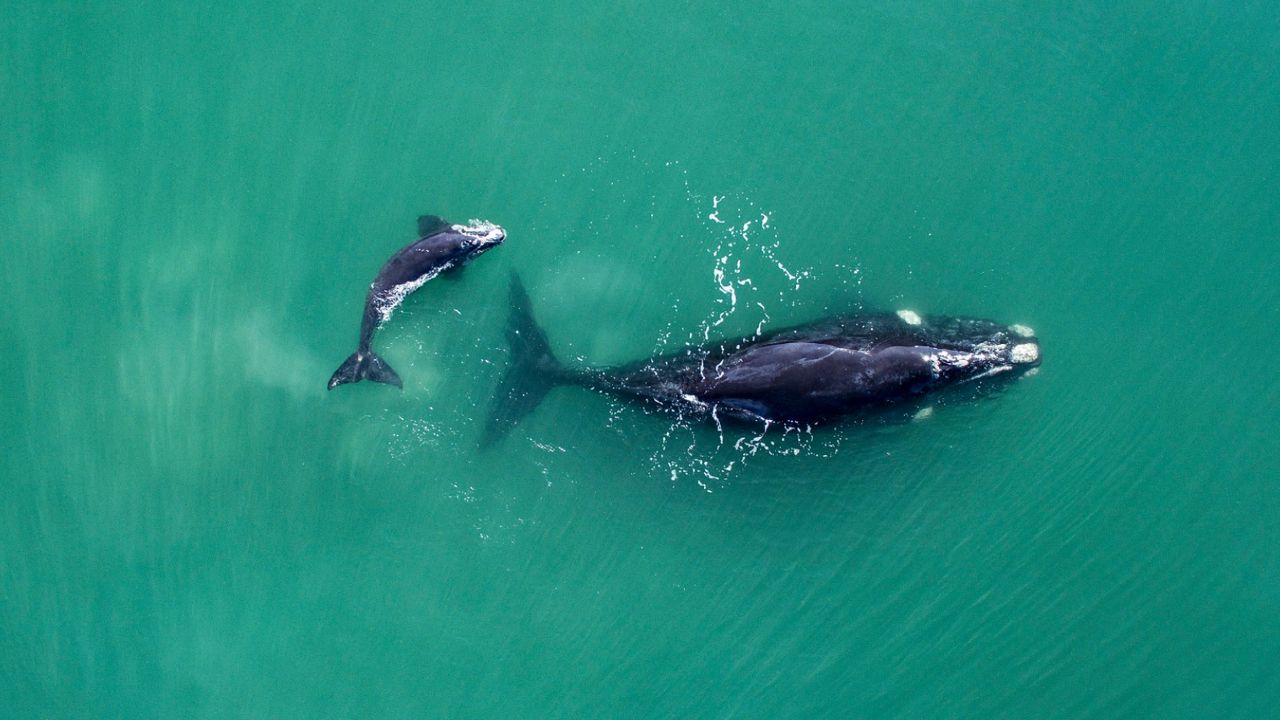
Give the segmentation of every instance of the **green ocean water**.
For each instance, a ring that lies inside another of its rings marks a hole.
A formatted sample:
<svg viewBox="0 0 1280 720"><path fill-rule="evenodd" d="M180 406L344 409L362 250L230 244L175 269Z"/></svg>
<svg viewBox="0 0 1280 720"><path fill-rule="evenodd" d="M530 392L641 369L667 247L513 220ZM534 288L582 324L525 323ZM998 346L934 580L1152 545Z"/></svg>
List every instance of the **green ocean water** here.
<svg viewBox="0 0 1280 720"><path fill-rule="evenodd" d="M0 12L0 345L0 718L1118 718L1269 718L1280 700L1280 389L1274 351L1280 341L1280 17L1273 2L1192 2L608 4L18 3ZM508 355L503 337L509 273L519 270L557 354L576 363L617 364L699 342L860 308L971 315L1033 326L1044 345L1041 371L980 402L947 404L917 423L841 427L806 435L726 430L680 421L575 388L558 388L504 443L482 454L475 441ZM412 240L418 213L497 221L510 238L454 280L437 279L412 296L380 334L377 347L405 379L404 391L366 383L325 392L327 377L354 348L364 290L387 255Z"/></svg>

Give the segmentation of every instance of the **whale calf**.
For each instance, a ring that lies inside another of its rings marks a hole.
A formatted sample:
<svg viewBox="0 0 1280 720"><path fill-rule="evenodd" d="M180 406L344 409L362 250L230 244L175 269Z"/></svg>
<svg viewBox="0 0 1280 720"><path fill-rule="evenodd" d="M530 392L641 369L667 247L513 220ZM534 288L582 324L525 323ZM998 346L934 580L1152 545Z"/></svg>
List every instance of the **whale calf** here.
<svg viewBox="0 0 1280 720"><path fill-rule="evenodd" d="M809 427L856 413L891 407L944 389L989 378L1012 378L1040 366L1040 343L1029 328L978 319L916 314L910 311L841 315L760 335L720 341L623 366L607 368L572 368L562 365L552 353L546 335L534 319L528 296L517 275L511 278L511 313L506 332L511 349L511 364L502 379L480 441L483 447L503 438L556 385L571 384L718 422L722 419Z"/></svg>
<svg viewBox="0 0 1280 720"><path fill-rule="evenodd" d="M386 261L370 286L364 305L358 347L330 377L328 389L366 379L403 388L401 378L384 360L372 351L372 340L376 331L408 295L442 272L458 270L469 261L504 242L506 234L502 228L489 222L472 220L470 225L452 224L436 216L425 215L418 218L418 240L398 251Z"/></svg>

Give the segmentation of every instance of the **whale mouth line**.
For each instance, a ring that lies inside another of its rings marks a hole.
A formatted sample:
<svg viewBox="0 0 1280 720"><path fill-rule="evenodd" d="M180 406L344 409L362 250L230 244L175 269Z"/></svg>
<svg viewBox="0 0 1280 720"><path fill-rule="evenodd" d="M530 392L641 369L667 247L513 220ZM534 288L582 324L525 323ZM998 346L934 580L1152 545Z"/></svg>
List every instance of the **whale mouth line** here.
<svg viewBox="0 0 1280 720"><path fill-rule="evenodd" d="M502 243L506 237L505 229L486 220L470 219L470 225L456 224L452 226L455 231L474 238L483 245L497 245Z"/></svg>

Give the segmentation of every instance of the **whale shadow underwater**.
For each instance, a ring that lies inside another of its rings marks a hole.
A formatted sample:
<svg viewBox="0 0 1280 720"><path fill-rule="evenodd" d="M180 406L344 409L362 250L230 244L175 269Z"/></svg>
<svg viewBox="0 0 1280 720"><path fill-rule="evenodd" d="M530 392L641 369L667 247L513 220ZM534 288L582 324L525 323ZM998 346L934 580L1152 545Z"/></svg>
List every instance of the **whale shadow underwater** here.
<svg viewBox="0 0 1280 720"><path fill-rule="evenodd" d="M564 366L553 353L546 335L534 318L529 297L518 275L512 273L510 289L511 311L505 331L512 359L497 389L479 441L482 449L498 443L557 386L574 385L684 416L737 424L773 424L806 429L847 418L917 404L923 398L954 388L1003 384L1040 366L1040 343L1029 328L981 319L913 313L847 313L754 336L721 340L629 364L600 368Z"/></svg>
<svg viewBox="0 0 1280 720"><path fill-rule="evenodd" d="M328 383L328 389L366 379L403 388L402 380L389 364L372 350L372 340L378 328L385 323L408 296L430 280L443 273L456 274L470 261L505 241L506 233L501 227L485 221L472 220L470 225L452 224L433 214L418 217L418 239L395 253L386 261L371 284L364 305L358 347L333 374Z"/></svg>

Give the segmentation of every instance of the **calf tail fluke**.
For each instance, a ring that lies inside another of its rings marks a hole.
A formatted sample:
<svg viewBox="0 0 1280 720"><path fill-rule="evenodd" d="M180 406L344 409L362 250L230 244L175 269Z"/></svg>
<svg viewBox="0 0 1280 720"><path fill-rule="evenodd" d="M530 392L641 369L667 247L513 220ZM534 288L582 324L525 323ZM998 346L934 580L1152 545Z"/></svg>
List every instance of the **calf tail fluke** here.
<svg viewBox="0 0 1280 720"><path fill-rule="evenodd" d="M480 441L481 447L487 447L507 436L519 421L532 412L551 388L567 379L566 373L551 351L546 335L534 319L528 295L518 275L512 273L510 295L511 310L506 331L507 340L510 347L510 364L498 386Z"/></svg>
<svg viewBox="0 0 1280 720"><path fill-rule="evenodd" d="M392 385L403 389L402 381L398 375L385 360L371 352L364 353L356 352L348 357L334 373L329 381L328 386L330 390L342 384L358 382L365 379L380 383Z"/></svg>

